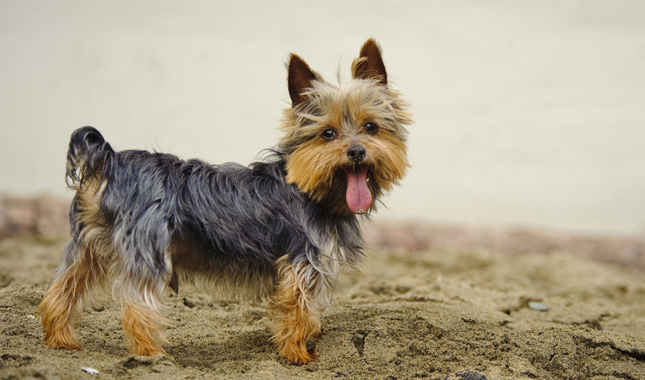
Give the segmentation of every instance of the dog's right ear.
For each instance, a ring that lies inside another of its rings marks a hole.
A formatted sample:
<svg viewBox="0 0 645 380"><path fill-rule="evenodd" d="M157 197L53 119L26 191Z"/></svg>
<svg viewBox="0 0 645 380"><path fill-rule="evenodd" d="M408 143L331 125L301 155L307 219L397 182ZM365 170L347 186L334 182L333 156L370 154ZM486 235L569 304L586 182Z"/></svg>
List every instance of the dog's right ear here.
<svg viewBox="0 0 645 380"><path fill-rule="evenodd" d="M307 90L313 87L312 81L316 80L320 80L320 76L315 72L298 56L294 54L291 54L288 66L288 88L292 103L292 107L295 107L306 100L306 96L304 94Z"/></svg>

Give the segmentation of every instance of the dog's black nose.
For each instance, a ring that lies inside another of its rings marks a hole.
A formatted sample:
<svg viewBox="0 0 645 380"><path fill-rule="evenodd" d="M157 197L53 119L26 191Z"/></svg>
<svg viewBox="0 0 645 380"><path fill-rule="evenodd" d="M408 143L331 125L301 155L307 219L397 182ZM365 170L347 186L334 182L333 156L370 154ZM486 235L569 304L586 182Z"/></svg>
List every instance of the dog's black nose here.
<svg viewBox="0 0 645 380"><path fill-rule="evenodd" d="M366 152L365 148L359 145L355 145L351 147L347 150L347 155L350 160L355 163L361 162L366 156Z"/></svg>

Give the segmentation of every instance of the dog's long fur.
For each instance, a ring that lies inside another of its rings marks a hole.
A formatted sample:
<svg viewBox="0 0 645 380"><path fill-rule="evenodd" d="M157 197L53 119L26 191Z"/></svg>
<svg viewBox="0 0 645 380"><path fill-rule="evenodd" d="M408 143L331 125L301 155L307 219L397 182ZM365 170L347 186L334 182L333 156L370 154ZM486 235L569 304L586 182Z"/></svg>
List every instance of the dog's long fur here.
<svg viewBox="0 0 645 380"><path fill-rule="evenodd" d="M292 54L289 66L289 84L292 106L286 113L283 140L268 158L247 167L236 164L211 165L199 160L184 161L172 155L132 150L116 152L96 128L84 127L72 133L67 160L67 183L77 193L70 208L71 236L51 286L39 307L45 332L45 343L53 347L80 348L73 327L91 290L107 288L121 304L124 332L134 353L148 355L164 353L162 327L168 323L162 315L162 293L167 285L176 290L180 281L201 282L235 296L252 296L270 300L274 315L273 338L279 354L294 363L308 363L316 357L306 349L306 340L319 338L321 333L319 314L334 283L340 264L356 265L363 254L363 244L355 211L344 201L351 171L361 171L374 201L402 177L408 165L405 152L405 124L410 122L397 93L389 90L379 48L373 40L367 41L353 67L354 80L345 86L338 87L325 82L298 57ZM349 155L359 149L361 158Z"/></svg>

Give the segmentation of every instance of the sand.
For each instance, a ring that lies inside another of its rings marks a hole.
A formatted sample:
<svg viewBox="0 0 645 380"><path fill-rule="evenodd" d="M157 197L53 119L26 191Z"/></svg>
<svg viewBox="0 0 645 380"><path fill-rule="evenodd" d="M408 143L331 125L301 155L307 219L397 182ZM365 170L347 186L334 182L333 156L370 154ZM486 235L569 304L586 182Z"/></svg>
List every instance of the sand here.
<svg viewBox="0 0 645 380"><path fill-rule="evenodd" d="M25 237L0 239L0 379L117 379L410 379L645 379L645 275L642 270L596 261L563 252L515 255L486 249L435 249L416 251L372 248L366 256L363 273L342 273L332 304L323 314L324 336L316 345L320 360L305 366L290 365L274 353L267 329L269 323L264 305L216 299L202 290L182 286L178 295L168 294L169 318L174 324L167 331L170 342L166 347L169 355L149 358L129 355L121 332L118 307L112 302L86 309L78 331L83 348L79 351L55 350L43 346L40 319L35 309L59 260L64 240L42 240ZM547 311L535 310L546 305Z"/></svg>

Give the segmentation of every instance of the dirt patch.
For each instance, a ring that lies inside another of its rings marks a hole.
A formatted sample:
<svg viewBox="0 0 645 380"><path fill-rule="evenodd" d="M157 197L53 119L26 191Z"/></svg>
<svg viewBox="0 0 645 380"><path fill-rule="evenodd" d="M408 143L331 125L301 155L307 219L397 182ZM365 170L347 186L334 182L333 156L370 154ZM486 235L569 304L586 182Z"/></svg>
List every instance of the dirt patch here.
<svg viewBox="0 0 645 380"><path fill-rule="evenodd" d="M111 301L86 309L78 332L83 349L79 351L56 350L43 347L39 316L34 312L58 263L64 242L22 238L0 240L0 379L39 378L164 379L168 378L267 379L626 379L645 379L645 273L637 270L591 260L564 252L512 255L493 250L471 249L434 249L411 252L379 249L368 252L362 274L344 273L335 292L334 303L323 313L324 336L316 345L320 360L305 366L293 366L278 358L272 349L264 305L216 299L204 291L183 286L177 296L168 295L170 327L167 331L171 343L165 346L170 355L149 358L129 355L121 330L118 309Z"/></svg>

